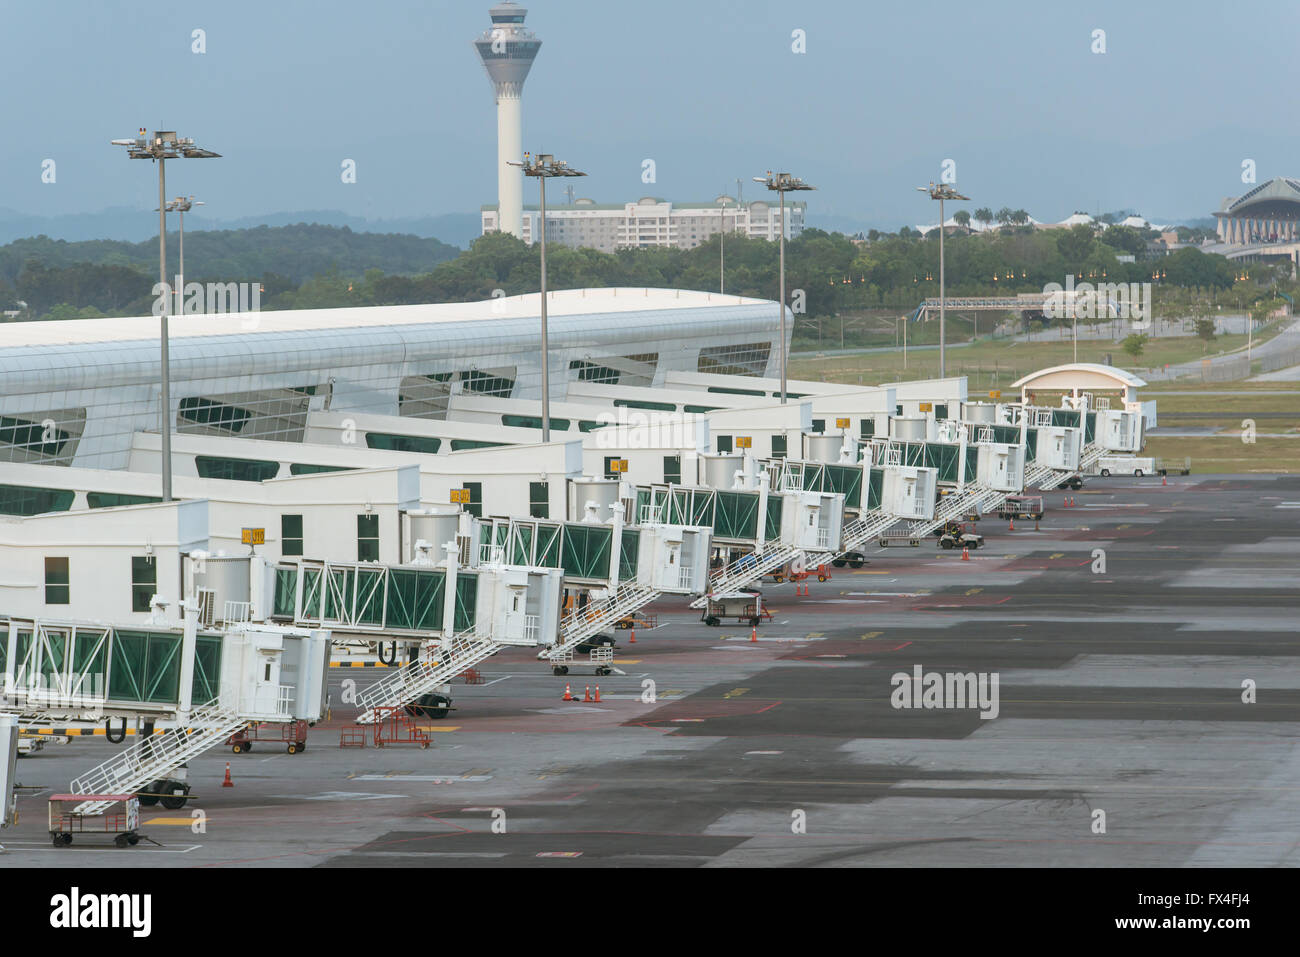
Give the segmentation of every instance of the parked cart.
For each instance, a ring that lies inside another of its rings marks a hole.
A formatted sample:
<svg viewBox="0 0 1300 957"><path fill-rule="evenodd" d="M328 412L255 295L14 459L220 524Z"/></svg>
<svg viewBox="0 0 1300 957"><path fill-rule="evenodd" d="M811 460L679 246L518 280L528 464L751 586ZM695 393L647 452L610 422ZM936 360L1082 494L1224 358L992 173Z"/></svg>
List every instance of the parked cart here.
<svg viewBox="0 0 1300 957"><path fill-rule="evenodd" d="M48 801L48 827L54 847L68 846L73 843L73 835L100 834L111 836L116 847L136 846L139 842L139 798L132 794L54 794ZM113 802L104 810L94 814L78 814L74 809L87 802Z"/></svg>
<svg viewBox="0 0 1300 957"><path fill-rule="evenodd" d="M998 510L998 516L1005 520L1021 519L1039 521L1044 514L1043 496L1009 495Z"/></svg>
<svg viewBox="0 0 1300 957"><path fill-rule="evenodd" d="M241 730L234 733L226 742L234 754L238 754L251 751L254 741L284 743L287 747L287 752L292 755L305 750L308 724L304 719L289 723L251 723Z"/></svg>
<svg viewBox="0 0 1300 957"><path fill-rule="evenodd" d="M742 623L757 626L762 618L772 618L765 606L760 592L735 592L718 595L710 595L702 614L702 619L706 625L716 627L725 619L733 618Z"/></svg>

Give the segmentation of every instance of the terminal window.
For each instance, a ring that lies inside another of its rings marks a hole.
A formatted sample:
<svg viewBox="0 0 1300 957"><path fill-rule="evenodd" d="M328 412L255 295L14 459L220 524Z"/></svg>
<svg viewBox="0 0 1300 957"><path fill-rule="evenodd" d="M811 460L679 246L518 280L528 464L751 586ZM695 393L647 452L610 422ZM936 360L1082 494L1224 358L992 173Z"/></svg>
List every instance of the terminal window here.
<svg viewBox="0 0 1300 957"><path fill-rule="evenodd" d="M379 558L379 515L357 515L357 547L358 561L366 561L377 562Z"/></svg>
<svg viewBox="0 0 1300 957"><path fill-rule="evenodd" d="M774 434L772 437L772 456L782 458L788 456L788 445L787 436Z"/></svg>
<svg viewBox="0 0 1300 957"><path fill-rule="evenodd" d="M155 560L152 556L131 556L131 595L133 612L146 612L150 610L152 597L157 591L157 568Z"/></svg>
<svg viewBox="0 0 1300 957"><path fill-rule="evenodd" d="M70 603L69 559L65 557L48 557L44 559L45 573L45 604L51 604L66 605Z"/></svg>
<svg viewBox="0 0 1300 957"><path fill-rule="evenodd" d="M549 487L547 482L529 482L529 513L531 517L547 519L549 515Z"/></svg>
<svg viewBox="0 0 1300 957"><path fill-rule="evenodd" d="M303 546L303 520L302 515L287 515L281 515L281 556L300 556L304 555Z"/></svg>
<svg viewBox="0 0 1300 957"><path fill-rule="evenodd" d="M677 455L665 456L663 461L664 477L664 483L677 485L681 484L681 456Z"/></svg>
<svg viewBox="0 0 1300 957"><path fill-rule="evenodd" d="M464 482L461 486L469 492L469 501L465 506L465 510L476 517L482 518L482 482Z"/></svg>

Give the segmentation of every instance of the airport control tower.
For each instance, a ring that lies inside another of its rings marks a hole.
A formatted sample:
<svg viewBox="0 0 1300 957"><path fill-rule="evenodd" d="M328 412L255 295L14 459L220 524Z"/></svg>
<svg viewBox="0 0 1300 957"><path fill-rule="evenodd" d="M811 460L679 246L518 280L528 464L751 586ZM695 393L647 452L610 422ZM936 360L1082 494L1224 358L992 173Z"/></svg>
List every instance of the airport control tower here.
<svg viewBox="0 0 1300 957"><path fill-rule="evenodd" d="M497 105L498 127L498 172L499 230L522 237L522 197L523 173L519 167L506 165L511 162L518 163L523 160L520 101L523 85L541 45L535 35L525 30L523 25L527 10L511 0L504 0L490 9L492 25L474 44L493 85Z"/></svg>

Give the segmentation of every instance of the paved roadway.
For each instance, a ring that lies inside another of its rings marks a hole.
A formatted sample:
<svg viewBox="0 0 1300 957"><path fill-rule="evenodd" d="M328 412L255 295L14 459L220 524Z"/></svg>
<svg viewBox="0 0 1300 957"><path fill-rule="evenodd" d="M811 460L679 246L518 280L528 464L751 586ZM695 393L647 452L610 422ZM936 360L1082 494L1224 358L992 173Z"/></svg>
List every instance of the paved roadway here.
<svg viewBox="0 0 1300 957"><path fill-rule="evenodd" d="M789 584L765 590L777 613L751 643L748 627L705 628L681 600L659 602L659 628L620 638L623 675L600 679L601 704L562 703L563 684L522 650L488 661L483 686L456 685L458 710L437 726L434 748L339 749L342 716L313 730L308 751L292 757L267 745L243 756L212 752L191 766L207 831L194 834L189 813L148 809L142 830L163 845L120 850L81 843L56 851L45 838L43 792L24 793L19 827L3 832L0 866L465 866L1006 866L1029 865L1126 866L1300 865L1300 651L1295 614L1300 596L1300 476L1190 476L1168 480L1093 479L1070 510L1054 492L1042 524L981 522L989 543L967 561L929 545L876 551L861 571L842 570L798 599ZM890 706L891 674L926 670L998 674L1000 714L986 721L973 709L898 710ZM51 748L18 764L23 783L58 787L105 755L102 739ZM334 701L346 680L371 681L378 669L335 669ZM1256 703L1242 702L1245 681L1255 682ZM504 812L505 833L493 833L494 808ZM655 682L656 702L640 699L646 680ZM229 759L235 788L218 787ZM1092 571L1097 548L1105 550L1105 572ZM592 678L569 676L578 697ZM1097 811L1105 811L1105 833L1094 833Z"/></svg>

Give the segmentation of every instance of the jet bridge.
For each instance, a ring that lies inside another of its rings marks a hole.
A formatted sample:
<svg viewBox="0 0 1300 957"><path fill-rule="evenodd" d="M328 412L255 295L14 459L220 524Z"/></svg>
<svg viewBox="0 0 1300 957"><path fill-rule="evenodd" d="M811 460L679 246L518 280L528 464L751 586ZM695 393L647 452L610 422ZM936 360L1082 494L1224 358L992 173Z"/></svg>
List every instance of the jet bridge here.
<svg viewBox="0 0 1300 957"><path fill-rule="evenodd" d="M147 735L70 783L71 794L114 794L164 790L181 807L188 789L182 769L191 758L222 742L249 722L318 721L325 710L330 638L327 631L238 622L218 631L200 630L197 603L186 602L183 622L170 622L157 615L152 626L126 626L82 621L10 618L0 622L4 686L0 709L19 715L20 722L56 718L73 722L108 722L110 735L113 718L127 719L144 718ZM78 813L94 813L107 805L91 801L78 806ZM168 726L160 735L152 733L154 726Z"/></svg>

